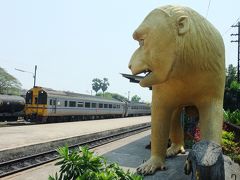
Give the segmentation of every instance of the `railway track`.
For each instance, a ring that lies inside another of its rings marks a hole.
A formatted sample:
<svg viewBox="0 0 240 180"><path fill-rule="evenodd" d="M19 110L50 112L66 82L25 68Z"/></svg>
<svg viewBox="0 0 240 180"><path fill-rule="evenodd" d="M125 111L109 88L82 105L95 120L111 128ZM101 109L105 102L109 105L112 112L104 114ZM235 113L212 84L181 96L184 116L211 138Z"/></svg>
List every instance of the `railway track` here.
<svg viewBox="0 0 240 180"><path fill-rule="evenodd" d="M55 149L53 149L53 150L27 156L3 162L0 163L0 178L19 172L38 166L48 163L55 160L59 158L57 153ZM147 130L151 127L150 123L148 123L141 127L133 128L126 130L109 135L103 137L97 138L83 142L78 143L68 147L70 148L68 149L72 150L79 147L80 146L88 146L90 150L91 149L111 142L130 136Z"/></svg>

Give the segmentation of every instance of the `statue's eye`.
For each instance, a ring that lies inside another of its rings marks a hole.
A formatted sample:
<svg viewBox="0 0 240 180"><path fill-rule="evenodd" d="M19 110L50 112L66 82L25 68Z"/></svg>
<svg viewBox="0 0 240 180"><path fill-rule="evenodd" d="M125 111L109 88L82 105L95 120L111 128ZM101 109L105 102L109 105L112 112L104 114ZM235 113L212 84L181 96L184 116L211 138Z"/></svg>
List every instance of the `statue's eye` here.
<svg viewBox="0 0 240 180"><path fill-rule="evenodd" d="M144 46L144 39L140 39L139 42L139 46L141 46L139 47Z"/></svg>

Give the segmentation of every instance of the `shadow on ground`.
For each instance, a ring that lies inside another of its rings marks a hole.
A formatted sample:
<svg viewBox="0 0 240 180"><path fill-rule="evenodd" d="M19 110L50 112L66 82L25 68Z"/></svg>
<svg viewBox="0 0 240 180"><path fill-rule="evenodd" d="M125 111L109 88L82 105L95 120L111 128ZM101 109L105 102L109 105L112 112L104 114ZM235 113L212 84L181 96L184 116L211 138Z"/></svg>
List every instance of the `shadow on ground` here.
<svg viewBox="0 0 240 180"><path fill-rule="evenodd" d="M150 136L147 136L143 138L126 145L104 154L104 157L106 157L108 161L112 162L116 162L120 164L120 166L121 166L127 169L135 169L141 164L142 164L143 160L148 160L150 156L150 150L144 148L149 142ZM157 171L154 175L150 176L147 176L143 179L150 180L154 179L159 180L186 180L191 179L191 175L189 176L185 175L184 172L184 163L187 157L187 153L183 155L179 155L173 158L169 158L166 160L166 164L168 169L165 171Z"/></svg>

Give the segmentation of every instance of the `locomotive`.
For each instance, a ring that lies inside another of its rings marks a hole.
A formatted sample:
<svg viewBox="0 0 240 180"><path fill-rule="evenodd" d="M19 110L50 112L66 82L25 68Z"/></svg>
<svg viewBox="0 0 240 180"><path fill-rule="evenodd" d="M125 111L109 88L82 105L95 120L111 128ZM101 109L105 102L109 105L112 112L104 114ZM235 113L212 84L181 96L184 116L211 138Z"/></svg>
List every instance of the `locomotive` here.
<svg viewBox="0 0 240 180"><path fill-rule="evenodd" d="M107 99L103 97L82 94L65 91L57 91L52 89L35 86L26 93L25 118L27 120L34 121L39 123L77 120L96 119L107 118L124 117L131 116L150 115L151 111L150 105L143 103L124 102L119 100L113 99Z"/></svg>
<svg viewBox="0 0 240 180"><path fill-rule="evenodd" d="M0 94L0 121L15 121L17 120L19 116L23 116L24 114L25 100L24 98L20 96L12 95Z"/></svg>

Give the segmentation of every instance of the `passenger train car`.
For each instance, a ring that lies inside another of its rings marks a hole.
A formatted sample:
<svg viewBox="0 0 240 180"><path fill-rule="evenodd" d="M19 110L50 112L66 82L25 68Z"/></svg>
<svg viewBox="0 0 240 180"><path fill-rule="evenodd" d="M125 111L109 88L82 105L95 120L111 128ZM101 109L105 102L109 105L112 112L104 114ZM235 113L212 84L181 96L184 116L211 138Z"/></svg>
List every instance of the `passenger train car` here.
<svg viewBox="0 0 240 180"><path fill-rule="evenodd" d="M106 118L121 117L142 115L146 115L150 114L150 106L143 103L133 103L123 102L118 100L112 99L108 99L101 97L81 94L63 91L58 91L47 88L39 87L34 87L28 91L26 95L25 118L27 120L39 122L52 122L74 120L82 120L89 119Z"/></svg>
<svg viewBox="0 0 240 180"><path fill-rule="evenodd" d="M24 98L20 96L12 95L0 94L0 121L15 121L17 120L19 116L23 116L24 114L25 99Z"/></svg>

